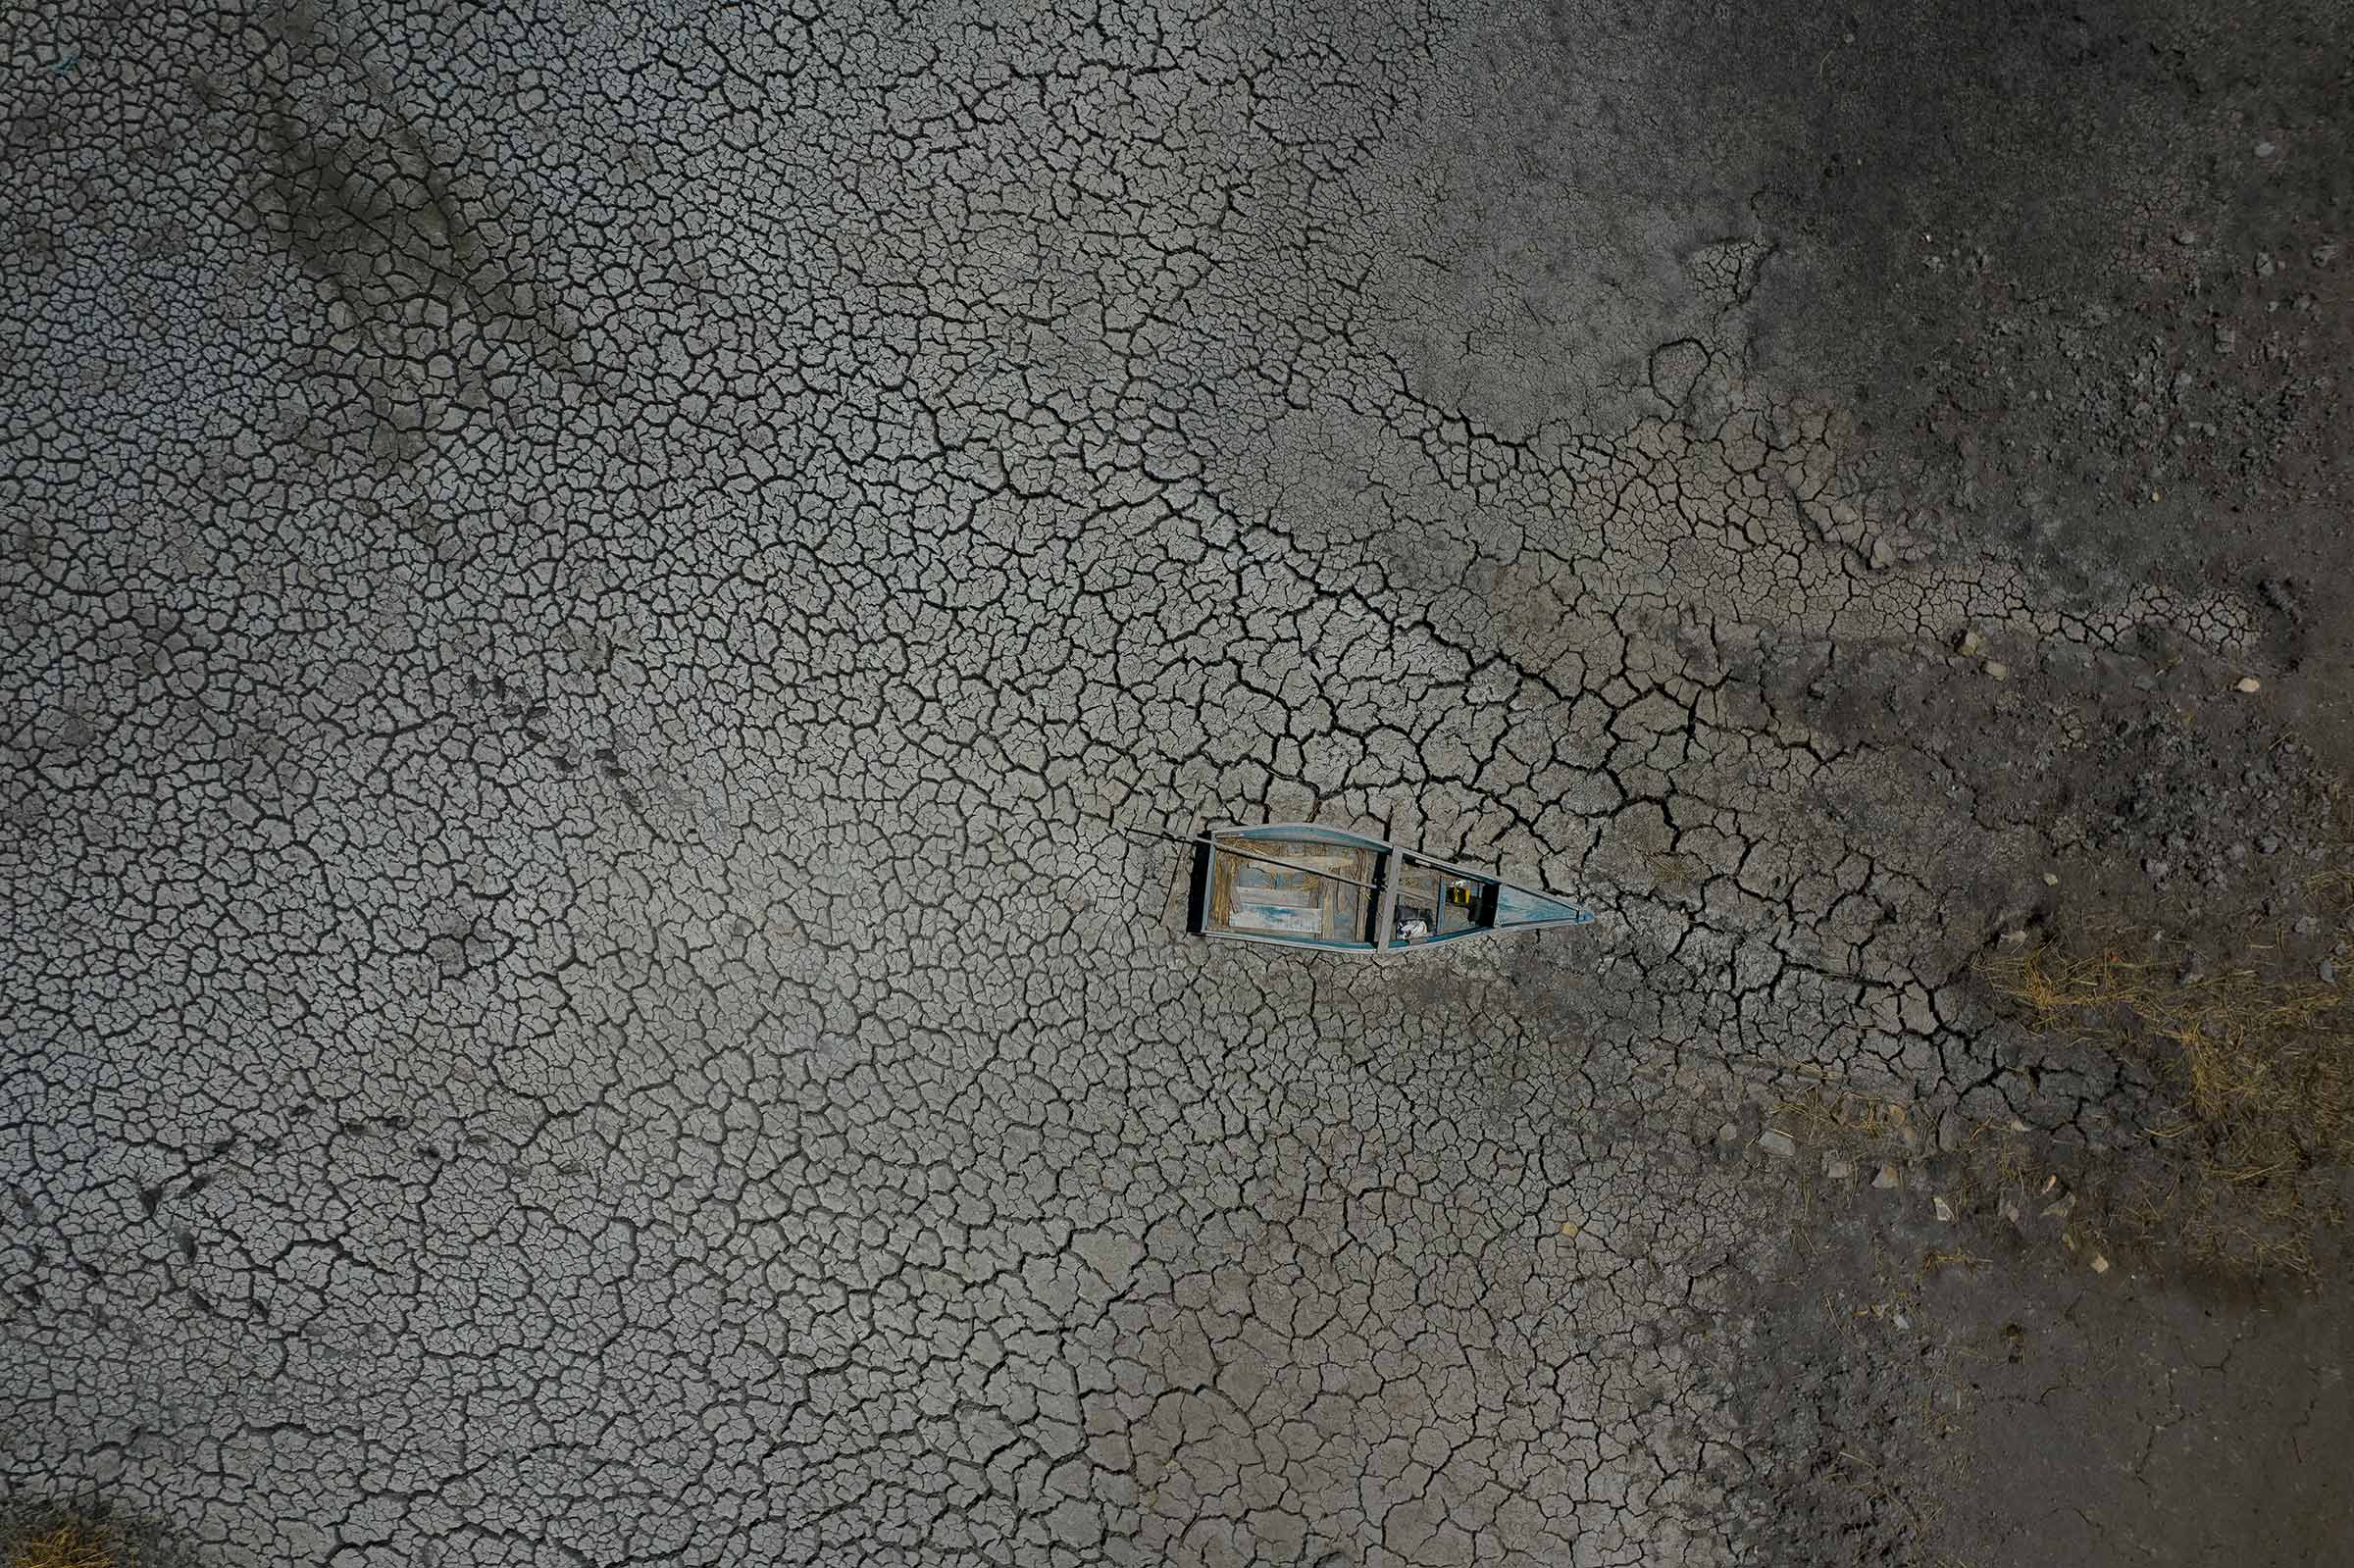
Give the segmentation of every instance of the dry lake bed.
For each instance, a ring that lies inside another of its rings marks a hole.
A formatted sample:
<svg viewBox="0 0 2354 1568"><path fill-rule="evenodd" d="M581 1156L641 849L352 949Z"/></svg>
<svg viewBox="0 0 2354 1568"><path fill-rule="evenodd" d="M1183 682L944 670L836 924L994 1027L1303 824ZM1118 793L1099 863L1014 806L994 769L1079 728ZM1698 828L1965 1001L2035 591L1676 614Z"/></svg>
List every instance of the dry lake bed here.
<svg viewBox="0 0 2354 1568"><path fill-rule="evenodd" d="M0 120L0 1529L20 1564L579 1568L621 1564L1692 1568L2334 1564L2354 1560L2347 1205L2354 1192L2354 14L2338 3L1458 4L67 4L9 11ZM1275 821L1364 832L1591 908L1595 923L1365 955L1213 942L1188 935L1188 848L1145 835Z"/></svg>

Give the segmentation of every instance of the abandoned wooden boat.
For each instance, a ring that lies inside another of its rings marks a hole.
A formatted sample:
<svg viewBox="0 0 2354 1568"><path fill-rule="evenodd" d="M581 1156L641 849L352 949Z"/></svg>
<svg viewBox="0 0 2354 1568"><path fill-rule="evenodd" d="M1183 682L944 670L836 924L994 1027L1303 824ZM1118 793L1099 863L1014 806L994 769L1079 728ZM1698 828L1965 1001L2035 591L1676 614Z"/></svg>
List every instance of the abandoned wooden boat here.
<svg viewBox="0 0 2354 1568"><path fill-rule="evenodd" d="M1190 928L1197 935L1220 939L1369 952L1425 946L1465 936L1592 922L1592 913L1552 895L1521 887L1491 874L1446 863L1363 835L1308 824L1217 827L1197 838Z"/></svg>

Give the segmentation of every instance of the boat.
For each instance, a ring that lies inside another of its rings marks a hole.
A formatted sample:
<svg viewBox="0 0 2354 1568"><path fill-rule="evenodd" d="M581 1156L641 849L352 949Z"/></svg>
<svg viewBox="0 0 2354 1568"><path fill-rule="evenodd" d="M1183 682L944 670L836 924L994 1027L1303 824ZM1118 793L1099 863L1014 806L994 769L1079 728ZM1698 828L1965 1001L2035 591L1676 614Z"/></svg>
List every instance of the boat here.
<svg viewBox="0 0 2354 1568"><path fill-rule="evenodd" d="M1451 864L1374 837L1319 825L1220 826L1185 841L1197 846L1188 929L1212 939L1361 952L1397 951L1486 935L1592 923L1594 914L1563 899L1515 885L1494 874Z"/></svg>

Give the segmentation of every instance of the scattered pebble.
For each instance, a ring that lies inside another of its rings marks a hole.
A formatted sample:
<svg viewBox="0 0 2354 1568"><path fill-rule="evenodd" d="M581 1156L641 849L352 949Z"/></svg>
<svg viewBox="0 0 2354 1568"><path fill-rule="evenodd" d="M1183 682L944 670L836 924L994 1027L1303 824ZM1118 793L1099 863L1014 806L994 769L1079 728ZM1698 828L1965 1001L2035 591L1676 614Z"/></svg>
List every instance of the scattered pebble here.
<svg viewBox="0 0 2354 1568"><path fill-rule="evenodd" d="M2091 1267L2096 1274L2105 1274L2111 1266L2109 1261L2104 1254L2096 1252L2091 1259Z"/></svg>
<svg viewBox="0 0 2354 1568"><path fill-rule="evenodd" d="M1565 1239L1575 1239L1580 1233L1580 1228L1574 1221L1563 1221L1560 1228L1560 1235Z"/></svg>
<svg viewBox="0 0 2354 1568"><path fill-rule="evenodd" d="M1959 644L1959 651L1966 656L1973 655L1981 648L1982 643L1975 630L1964 630Z"/></svg>
<svg viewBox="0 0 2354 1568"><path fill-rule="evenodd" d="M1796 1153L1796 1145L1790 1136L1777 1130L1769 1130L1760 1136L1757 1141L1759 1147L1778 1157L1790 1157Z"/></svg>
<svg viewBox="0 0 2354 1568"><path fill-rule="evenodd" d="M2028 1125L2021 1118L2015 1116L2009 1120L2009 1130L2015 1133L2024 1133L2029 1131Z"/></svg>
<svg viewBox="0 0 2354 1568"><path fill-rule="evenodd" d="M1846 1181L1854 1175L1854 1166L1849 1161L1826 1157L1823 1164L1823 1173L1826 1178L1836 1181Z"/></svg>
<svg viewBox="0 0 2354 1568"><path fill-rule="evenodd" d="M2000 944L2005 949L2013 950L2023 948L2028 939L2028 933L2022 929L2017 929L2001 934Z"/></svg>
<svg viewBox="0 0 2354 1568"><path fill-rule="evenodd" d="M1940 1195L1933 1198L1933 1208L1938 1221L1950 1223L1956 1218L1955 1211L1944 1196Z"/></svg>
<svg viewBox="0 0 2354 1568"><path fill-rule="evenodd" d="M2260 158L2268 158L2274 156L2278 150L2276 143L2268 139L2257 142L2254 149L2255 155Z"/></svg>
<svg viewBox="0 0 2354 1568"><path fill-rule="evenodd" d="M2060 879L2055 873L2045 872L2042 879L2045 885L2055 887L2060 885Z"/></svg>
<svg viewBox="0 0 2354 1568"><path fill-rule="evenodd" d="M1988 660L1984 666L1984 672L1991 680L2002 681L2007 679L2010 671L2007 665L1999 661Z"/></svg>
<svg viewBox="0 0 2354 1568"><path fill-rule="evenodd" d="M1882 1163L1872 1181L1872 1186L1879 1189L1891 1189L1899 1186L1900 1178L1896 1167L1892 1164Z"/></svg>
<svg viewBox="0 0 2354 1568"><path fill-rule="evenodd" d="M2238 681L2235 689L2243 693L2253 693L2262 689L2262 683L2259 679L2252 677L2246 677Z"/></svg>
<svg viewBox="0 0 2354 1568"><path fill-rule="evenodd" d="M1904 1313L1900 1311L1893 1314L1894 1325L1900 1330L1910 1330L1910 1318Z"/></svg>
<svg viewBox="0 0 2354 1568"><path fill-rule="evenodd" d="M2332 985L2336 982L2337 976L2336 967L2333 960L2324 960L2319 967L2319 976L2322 982L2327 985Z"/></svg>

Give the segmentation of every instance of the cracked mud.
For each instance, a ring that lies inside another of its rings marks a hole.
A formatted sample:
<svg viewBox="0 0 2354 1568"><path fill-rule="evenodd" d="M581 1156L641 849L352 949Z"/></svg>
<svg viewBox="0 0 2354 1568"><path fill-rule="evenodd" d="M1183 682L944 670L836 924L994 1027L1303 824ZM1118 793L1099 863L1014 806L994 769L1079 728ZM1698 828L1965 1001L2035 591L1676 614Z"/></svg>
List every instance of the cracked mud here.
<svg viewBox="0 0 2354 1568"><path fill-rule="evenodd" d="M2325 1290L2204 1278L1941 1188L1989 1129L2031 1176L2142 1144L2165 1092L2144 1062L2025 1033L1972 975L2003 935L2111 917L2226 936L2277 925L2330 961L2308 890L2344 843L2349 322L2347 14L2292 4L2233 24L2158 0L2071 14L1364 7L341 6L20 6L9 14L0 273L7 1186L0 1229L0 1476L13 1495L98 1498L216 1563L1575 1564L2330 1562L2350 1553L2348 1317ZM1188 941L1182 866L1116 830L1269 819L1356 825L1587 901L1596 927L1364 961ZM1779 1112L1823 1089L1906 1109L1881 1187Z"/></svg>

